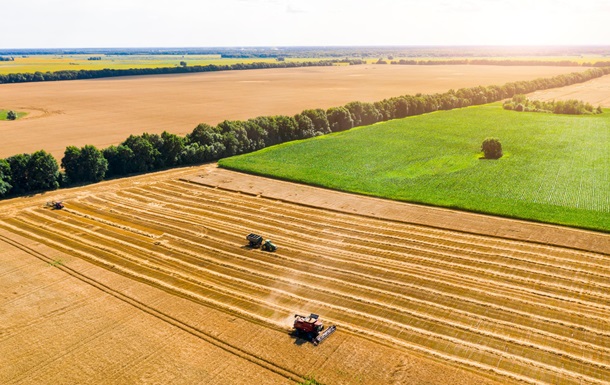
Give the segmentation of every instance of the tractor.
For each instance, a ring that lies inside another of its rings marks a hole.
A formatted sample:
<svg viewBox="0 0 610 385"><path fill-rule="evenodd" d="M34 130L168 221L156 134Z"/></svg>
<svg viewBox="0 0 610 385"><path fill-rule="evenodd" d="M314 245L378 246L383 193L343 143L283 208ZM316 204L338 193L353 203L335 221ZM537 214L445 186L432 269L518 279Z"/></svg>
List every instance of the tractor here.
<svg viewBox="0 0 610 385"><path fill-rule="evenodd" d="M277 249L276 245L274 245L271 241L267 239L262 245L261 248L264 251L275 252Z"/></svg>
<svg viewBox="0 0 610 385"><path fill-rule="evenodd" d="M313 313L308 316L304 316L295 314L294 326L297 336L305 338L310 341L316 346L330 336L336 329L335 325L330 326L323 332L324 327L323 323L319 319L319 315Z"/></svg>
<svg viewBox="0 0 610 385"><path fill-rule="evenodd" d="M273 252L277 250L277 246L275 245L269 240L268 239L263 241L263 237L259 235L252 233L250 233L246 238L249 242L249 247L254 248L259 248L259 247L264 251L268 251Z"/></svg>

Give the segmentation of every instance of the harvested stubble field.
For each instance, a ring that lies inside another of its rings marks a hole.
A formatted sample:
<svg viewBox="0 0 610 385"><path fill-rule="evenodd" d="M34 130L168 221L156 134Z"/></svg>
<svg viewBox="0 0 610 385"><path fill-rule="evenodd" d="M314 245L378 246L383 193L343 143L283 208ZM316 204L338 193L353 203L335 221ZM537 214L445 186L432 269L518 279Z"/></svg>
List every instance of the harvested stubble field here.
<svg viewBox="0 0 610 385"><path fill-rule="evenodd" d="M585 101L595 106L600 105L604 107L610 107L610 77L606 76L589 81L585 84L576 84L564 87L533 92L530 97L534 99L549 101L550 100L564 100L573 99Z"/></svg>
<svg viewBox="0 0 610 385"><path fill-rule="evenodd" d="M326 384L466 384L473 383L604 384L610 374L609 235L417 206L357 196L238 174L208 166L197 169L184 169L3 202L0 226L3 327L0 336L0 355L12 363L0 367L0 383L80 382L247 383L283 383L310 375ZM315 311L340 330L317 348L288 335L293 313ZM258 231L280 246L276 254L246 248L245 234ZM58 198L61 193L67 208L53 211L43 207L43 201ZM95 381L101 371L112 374L107 380Z"/></svg>
<svg viewBox="0 0 610 385"><path fill-rule="evenodd" d="M426 66L359 65L284 69L233 71L193 74L14 84L0 84L0 108L28 112L28 117L12 122L0 121L0 132L4 140L0 144L0 158L44 149L60 160L69 145L82 146L91 144L101 148L120 143L131 134L170 132L183 135L190 132L201 122L215 124L224 120L244 120L259 116L296 114L307 108L326 108L343 105L352 101L364 101L371 102L406 94L445 92L450 89L501 84L512 81L527 80L578 71L586 71L586 67L539 67L467 66L450 65Z"/></svg>

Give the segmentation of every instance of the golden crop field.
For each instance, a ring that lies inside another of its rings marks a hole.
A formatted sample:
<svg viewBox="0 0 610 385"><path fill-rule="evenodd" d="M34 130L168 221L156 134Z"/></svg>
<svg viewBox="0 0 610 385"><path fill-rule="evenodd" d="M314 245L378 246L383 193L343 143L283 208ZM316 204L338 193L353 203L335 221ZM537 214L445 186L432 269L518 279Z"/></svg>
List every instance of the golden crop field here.
<svg viewBox="0 0 610 385"><path fill-rule="evenodd" d="M610 373L609 235L385 201L233 173L210 165L149 175L31 197L0 202L0 275L2 279L2 308L10 312L1 335L0 354L14 364L0 368L0 383L49 383L61 376L79 383L97 383L85 373L109 373L114 382L135 382L145 377L166 383L184 383L206 379L205 383L246 383L244 373L260 383L289 383L311 375L325 384L469 384L474 383L605 384ZM339 330L317 348L289 334L294 313L315 312ZM279 247L275 254L249 248L245 236L252 231L271 238ZM51 210L43 204L50 199L63 199L64 210ZM120 355L120 366L111 356Z"/></svg>

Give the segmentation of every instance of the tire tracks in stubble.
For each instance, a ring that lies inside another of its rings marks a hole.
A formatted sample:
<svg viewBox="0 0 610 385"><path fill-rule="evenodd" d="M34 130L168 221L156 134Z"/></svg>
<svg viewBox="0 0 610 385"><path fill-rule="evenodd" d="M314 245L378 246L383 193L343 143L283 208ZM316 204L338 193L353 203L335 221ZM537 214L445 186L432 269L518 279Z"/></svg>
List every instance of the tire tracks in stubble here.
<svg viewBox="0 0 610 385"><path fill-rule="evenodd" d="M126 211L130 209L135 213L140 213L140 217L151 215L152 220L156 219L161 226L174 229L174 235L173 233L174 241L170 244L161 242L160 246L164 247L171 252L176 253L176 251L185 252L191 247L195 248L194 241L187 239L186 234L190 234L191 237L198 232L201 236L201 231L197 232L197 217L205 213L210 216L214 210L203 210L197 205L197 201L188 203L188 201L170 194L159 194L158 187L153 187L154 192L146 192L146 194L139 196L146 188L129 189L129 191L120 192L114 199L111 193L103 198L116 205L115 208L119 207L121 201L128 201L130 205L122 205ZM402 274L406 271L404 262L400 260L402 255L399 251L394 254L384 254L383 258L375 257L373 260L368 254L374 254L376 242L371 242L372 246L362 245L355 247L350 253L342 251L337 251L346 243L353 243L358 237L349 237L336 226L330 223L324 223L324 229L333 227L332 234L328 235L324 242L328 243L330 246L322 248L321 252L328 252L335 256L331 258L327 257L318 260L321 262L308 262L308 266L324 267L324 261L334 258L337 264L341 263L360 264L364 269L369 264L374 263L369 268L375 269L382 274L382 280L389 286L395 283L397 288L403 287L409 287L405 284L400 286L398 281L391 279L392 275L397 275L391 271L399 267ZM414 345L408 340L395 339L394 342L402 346L456 362L459 362L465 365L477 367L484 370L491 370L506 376L513 378L517 378L534 384L538 381L526 376L522 376L513 370L506 370L504 366L500 368L501 360L513 360L513 362L521 362L525 369L528 365L533 366L547 372L547 376L561 376L562 371L557 367L550 365L540 365L540 363L526 358L522 358L513 354L502 354L502 352L496 349L475 343L469 342L472 339L467 338L467 340L454 338L449 335L441 335L440 338L444 341L446 346L455 344L456 346L463 345L468 346L472 352L478 352L490 355L486 360L493 356L497 361L497 368L482 361L478 362L470 360L471 353L467 358L453 354L449 354L444 350L432 349ZM244 219L243 209L241 215L236 217L236 211L233 207L222 215L218 215L212 220L207 219L211 229L208 234L206 229L206 240L212 243L210 247L216 247L221 244L226 243L232 243L232 245L227 245L226 248L235 248L234 237L227 236L236 230L244 231L251 226L256 224L256 221ZM302 241L296 241L294 236L298 235L298 228L291 223L284 223L281 221L294 220L298 217L285 216L281 217L269 215L269 220L265 217L265 222L271 222L273 224L261 227L269 231L275 230L279 233L283 232L287 234L279 238L286 244L286 247L282 246L282 250L286 249L292 253L306 253L308 246L306 242ZM434 338L430 332L425 330L420 330L416 327L407 327L391 320L372 314L358 312L358 316L371 321L376 322L377 326L372 329L363 329L357 326L345 325L348 328L353 330L356 334L363 333L366 335L383 338L387 340L391 334L386 334L391 330L399 330L410 329L412 333L422 333L429 336L430 338ZM441 267L429 268L432 263L432 259L422 259L427 263L426 270L433 270L437 277L435 283L441 284L444 277L446 280L453 276L457 286L458 279L462 279L462 282L466 282L460 274L450 273L449 269L455 265L438 265ZM339 300L345 300L349 288L372 289L374 293L380 294L382 296L387 294L383 290L364 285L361 286L349 281L345 283L345 289L338 290ZM554 378L570 379L575 382L579 379L585 379L592 382L599 382L595 378L588 375L572 371L569 371L566 376ZM90 237L101 230L93 227L89 228L81 227L73 229L83 236ZM341 318L341 312L354 313L353 310L348 307L333 306L328 309L337 314L337 317ZM145 231L138 235L143 238L163 240L170 235L146 234ZM376 306L381 306L381 313L392 313L389 309L391 305L397 303L395 298L390 304L377 303ZM494 275L489 275L486 282L490 289L498 284L497 279ZM479 285L485 281L477 280L473 275L470 289L473 294L475 291L475 285ZM481 314L467 315L480 323L485 320L485 315ZM316 228L311 223L307 223L307 231L305 235L310 235L315 234ZM227 249L222 248L218 253L220 259L222 256L235 258L235 253L232 255L227 253ZM294 257L284 256L278 253L278 257L285 261L299 262ZM411 277L415 278L417 274L421 274L423 270L416 270L417 266L414 262L410 268L414 269ZM337 265L332 267L332 271L339 272L343 274L349 274L350 270L342 270ZM449 310L448 316L456 310L438 305L438 309L445 311ZM501 307L501 301L496 302L492 301L491 303L482 303L488 306L492 306ZM175 209L182 206L184 212L177 211L179 214L168 215L167 211L173 213ZM405 297L404 300L408 299L418 303L425 303L420 299ZM351 298L356 301L371 301L371 298L357 298ZM503 290L524 290L517 287L510 287L506 286ZM129 226L124 226L119 229L120 231L131 232ZM520 329L530 334L536 333L535 329ZM589 344L581 342L581 346L590 349L594 347ZM550 347L541 346L542 350L549 352L554 350ZM182 237L175 234L175 232L181 229L185 233ZM288 280L284 280L283 283L288 284L293 284L299 281ZM325 295L332 293L332 288L324 289ZM95 218L88 213L86 218L95 222ZM237 195L233 194L228 196L227 200L233 200ZM362 273L358 273L360 277L365 281L366 274ZM335 283L340 282L337 278L327 279ZM408 313L407 309L402 304L400 310ZM245 199L239 202L241 206L246 206ZM456 252L461 249L453 247L448 249ZM139 247L143 247L140 252L144 252L146 249L141 242ZM421 253L434 252L430 250L419 250ZM466 332L467 325L462 323L461 326ZM180 245L186 243L186 248L181 250ZM469 300L474 303L473 298L463 298L463 300ZM205 189L203 194L214 190ZM259 200L258 205L268 201ZM308 277L318 278L320 276L308 275ZM211 254L211 250L205 248L205 251ZM432 292L432 287L427 287L428 291ZM317 303L321 307L326 305L323 303ZM560 357L562 356L559 351L555 351ZM335 240L334 237L340 238L341 241ZM268 209L272 210L278 205L274 204L273 208ZM410 311L410 315L418 312ZM195 222L195 225L189 224L189 222ZM396 239L391 240L396 245ZM176 265L166 265L170 268ZM504 324L510 326L510 321ZM134 241L136 245L141 241ZM487 337L494 337L488 333ZM547 334L545 338L553 336ZM485 290L480 288L479 293ZM396 294L390 291L389 295ZM461 298L454 295L452 298ZM563 341L570 342L569 338ZM443 294L442 290L436 292ZM179 204L173 205L174 202L178 202ZM410 288L415 289L415 284ZM446 322L447 317L441 322ZM166 218L164 223L162 216ZM225 222L231 225L221 224ZM286 232L286 228L292 229ZM438 255L444 255L441 251ZM512 343L519 343L519 341L514 341ZM119 244L126 241L123 239ZM249 204L252 199L248 199ZM343 242L346 238L348 242ZM242 284L247 284L243 280ZM527 343L527 338L523 340ZM606 368L603 364L601 368ZM368 281L367 285L372 284ZM540 331L536 334L541 335ZM35 222L30 224L34 226ZM380 238L386 240L389 238ZM524 325L518 326L523 328ZM433 309L430 313L434 313ZM402 325L402 329L398 328ZM502 341L506 342L506 338ZM584 364L581 360L580 364ZM438 312L440 317L441 312ZM522 313L526 315L529 313ZM385 330L386 332L379 332Z"/></svg>
<svg viewBox="0 0 610 385"><path fill-rule="evenodd" d="M77 279L100 290L105 293L142 311L162 321L180 329L223 350L279 375L296 382L302 380L302 376L287 368L281 367L272 362L256 356L238 347L215 338L209 334L182 321L168 314L149 306L145 303L118 291L106 285L67 266L57 264L56 268ZM0 235L0 240L27 253L28 254L47 263L53 262L50 258L30 247L13 240L3 235Z"/></svg>
<svg viewBox="0 0 610 385"><path fill-rule="evenodd" d="M492 270L446 261L440 261L433 256L446 256L438 251L427 251L431 256L425 255L419 250L415 264L419 265L421 260L425 260L429 269L435 265L440 267L435 268L445 275L458 270L461 277L467 276L476 281L485 280L478 274L473 274L472 270L488 276L487 282L493 282L494 286L500 285L510 291L518 286L521 291L525 291L530 295L538 296L547 300L558 299L600 308L599 296L606 298L606 302L610 305L610 295L602 292L586 293L587 297L582 297L585 292L581 290L578 299L564 294L574 292L573 287L568 288L564 285L556 284L549 284L545 281L545 286L540 287L540 280L502 272L496 272ZM356 251L360 250L360 254L374 255L379 254L384 255L383 265L388 266L388 261L401 259L405 255L409 256L413 249L406 253L398 253L394 251L386 251L379 248L369 246L352 249ZM212 215L222 216L221 221L230 222L233 217L225 214L218 214L203 208L191 207L191 212L206 213L208 221ZM523 282L531 282L537 284L537 289L523 287ZM249 221L241 216L240 222L250 222L253 226L257 225L257 221ZM316 231L309 229L306 233L314 237ZM297 237L305 232L295 230L293 234ZM285 224L282 228L284 232L288 232L289 224ZM317 249L327 250L327 247L317 245ZM163 209L169 209L172 205L166 204ZM273 219L266 218L267 225ZM532 274L528 271L523 271L527 276ZM334 241L326 239L326 244ZM549 287L554 288L555 292L550 291ZM120 194L132 194L125 191ZM409 264L403 261L398 264ZM170 200L179 199L174 196ZM345 249L345 245L341 244L341 248ZM138 205L136 200L132 205ZM503 278L501 283L498 277ZM605 311L607 306L603 306Z"/></svg>
<svg viewBox="0 0 610 385"><path fill-rule="evenodd" d="M175 219L172 220L175 221ZM195 246L197 245L192 245ZM166 226L168 226L167 224Z"/></svg>
<svg viewBox="0 0 610 385"><path fill-rule="evenodd" d="M190 223L190 220L185 220L179 219L175 217L172 217L171 223L164 223L163 226L166 230L170 228L175 228L175 230L184 234L184 227L174 227L173 223L179 223L184 220L184 224ZM293 260L300 264L307 265L312 265L312 262L310 262L310 258L306 258L299 261ZM232 225L225 233L226 234L233 233L240 228ZM164 218L162 217L153 217L155 216L148 218L152 221L159 222ZM397 281L390 281L394 285L401 285L404 287L405 284ZM352 264L360 264L364 267L370 268L372 267L363 265L359 262L354 262L353 260L348 262ZM145 214L142 209L139 212L139 217L150 215L150 211L149 214ZM437 285L443 284L445 282L438 280L433 282ZM277 254L279 258L287 259L288 257ZM125 207L132 210L133 204ZM219 244L218 248L228 247L221 244ZM199 230L190 233L194 235L199 232ZM361 278L366 278L366 276L359 274ZM320 267L323 265L317 264L313 264L318 267ZM411 276L411 279L416 279L416 276ZM486 303L485 306L490 306L490 303ZM208 236L205 237L209 240L212 239ZM348 272L348 274L354 274L353 270L352 272ZM418 274L423 274L424 272L419 271ZM116 213L117 206L113 206L116 208L114 209ZM538 304L531 304L537 306L541 306ZM328 266L325 266L325 269L328 270ZM227 242L226 238L223 242ZM385 272L389 272L386 269ZM429 287L428 290L432 290ZM599 320L605 320L604 318ZM338 269L333 269L336 271ZM167 218L167 216L164 217ZM464 299L466 298L461 298Z"/></svg>
<svg viewBox="0 0 610 385"><path fill-rule="evenodd" d="M426 241L419 239L412 239L413 226L409 227L408 244L420 244L438 250L449 251L444 254L454 259L460 258L466 261L478 261L482 259L502 257L510 261L514 268L516 262L529 263L534 266L525 266L521 271L535 272L539 275L556 278L558 274L552 274L540 269L535 269L539 266L547 268L560 268L564 270L568 270L567 274L571 277L576 273L584 273L591 277L600 277L596 284L601 286L600 290L610 290L610 285L605 284L610 278L610 271L605 275L598 274L600 269L608 269L603 259L599 258L599 263L592 264L591 269L585 270L581 268L566 268L565 264L559 265L539 262L540 256L537 261L526 260L522 257L524 253L519 251L521 257L517 258L506 254L499 253L494 239L493 249L488 246L482 252L475 249L472 243L459 243L454 239L450 240L457 245L438 244L439 238L430 238ZM415 250L431 250L408 245L404 240L406 234L402 233L402 238L389 236L389 235L371 231L371 225L365 228L353 229L359 225L353 219L349 222L339 222L350 227L350 232L346 231L335 223L337 216L333 216L333 223L326 223L324 231L333 230L340 232L334 234L341 237L350 239L352 243L359 242L366 244L367 236L374 236L383 237L388 246L411 248ZM275 219L285 223L298 222L301 228L309 224L318 224L323 218L311 219L311 209L305 219L294 216L277 215L279 204L276 203L273 212L265 212L265 220ZM243 213L249 210L256 212L255 208L249 207L241 201L239 205L223 201L222 206L233 206L224 210L236 213ZM171 196L173 200L179 200L181 205L192 204L196 202L196 197L177 195L174 192ZM146 190L154 192L153 198L163 197L168 198L167 191L158 186L151 186ZM493 265L506 266L491 260L487 263ZM467 250L469 255L461 255L454 253ZM218 203L210 200L206 202L217 207ZM245 200L252 200L245 196L241 196ZM363 218L359 218L358 222L364 222ZM131 194L127 190L124 194ZM444 241L449 241L445 236ZM394 243L399 240L402 243ZM517 251L514 247L511 251ZM381 230L387 231L386 227ZM367 225L371 224L367 220ZM591 284L590 280L586 283Z"/></svg>

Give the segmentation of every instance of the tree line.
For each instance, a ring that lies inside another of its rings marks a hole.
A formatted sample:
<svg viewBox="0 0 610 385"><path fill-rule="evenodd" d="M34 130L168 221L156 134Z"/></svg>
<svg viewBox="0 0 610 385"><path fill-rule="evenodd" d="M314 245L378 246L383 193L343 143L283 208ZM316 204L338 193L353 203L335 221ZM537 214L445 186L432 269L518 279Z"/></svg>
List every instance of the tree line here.
<svg viewBox="0 0 610 385"><path fill-rule="evenodd" d="M191 47L105 48L66 48L0 49L0 56L57 55L95 55L118 56L141 55L172 55L176 56L191 55L219 55L224 58L233 57L256 58L271 58L280 57L301 59L306 58L377 58L381 57L414 58L453 58L457 57L474 58L537 57L541 58L556 57L602 57L610 55L610 48L605 46L453 46L435 46L279 46L233 47Z"/></svg>
<svg viewBox="0 0 610 385"><path fill-rule="evenodd" d="M584 72L559 75L551 78L512 82L499 86L481 86L449 91L445 93L406 95L386 99L372 103L355 101L342 106L326 109L307 109L293 116L262 116L244 121L234 121L226 120L214 126L203 123L194 128L192 132L183 137L171 133L131 135L122 143L101 150L89 145L82 147L68 146L61 161L62 172L55 159L43 150L30 154L19 154L0 160L0 198L54 189L75 184L96 182L106 179L170 168L183 165L199 164L254 151L280 143L343 131L359 126L441 110L447 110L497 101L538 90L566 86L610 74L610 67L590 69Z"/></svg>
<svg viewBox="0 0 610 385"><path fill-rule="evenodd" d="M519 94L508 100L503 103L503 108L507 110L513 110L519 112L536 112L562 114L579 115L601 114L603 111L600 105L595 109L590 103L572 99L561 101L557 101L553 100L549 101L531 100L525 95Z"/></svg>
<svg viewBox="0 0 610 385"><path fill-rule="evenodd" d="M399 60L392 60L389 64L404 65L485 65L508 66L558 66L562 67L569 66L596 67L605 67L610 65L610 61L585 62L581 63L575 61L563 60L549 61L551 60L536 60L494 59L459 59L439 60L441 59L427 60L401 59ZM388 63L379 58L378 64L386 64Z"/></svg>
<svg viewBox="0 0 610 385"><path fill-rule="evenodd" d="M74 80L100 78L126 76L147 75L176 74L221 71L275 68L287 68L317 66L331 66L338 63L346 63L352 65L362 64L364 61L357 59L340 59L335 60L306 61L302 62L279 62L269 63L263 62L245 63L241 63L226 65L217 65L213 64L205 65L147 68L115 69L87 70L65 70L50 72L20 73L0 74L0 84L48 81Z"/></svg>

